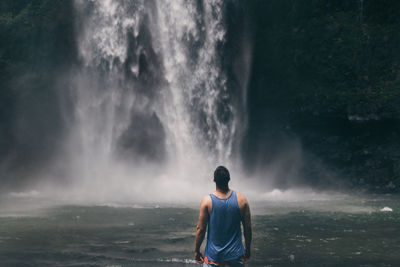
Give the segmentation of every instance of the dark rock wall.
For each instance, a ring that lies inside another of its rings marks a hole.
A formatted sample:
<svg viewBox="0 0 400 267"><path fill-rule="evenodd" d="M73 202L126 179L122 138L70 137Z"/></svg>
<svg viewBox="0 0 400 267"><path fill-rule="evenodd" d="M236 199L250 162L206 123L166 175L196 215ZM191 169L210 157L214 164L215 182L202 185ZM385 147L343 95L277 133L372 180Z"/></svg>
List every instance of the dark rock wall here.
<svg viewBox="0 0 400 267"><path fill-rule="evenodd" d="M301 146L303 153L303 161L299 175L303 181L322 186L343 182L349 185L363 186L367 184L369 188L391 190L399 186L400 114L400 54L397 50L400 46L400 2L392 0L312 1L284 1L272 0L270 1L247 1L248 5L253 13L254 23L254 55L251 84L249 90L249 123L248 136L245 141L244 152L248 170L255 169L257 164L264 164L272 161L286 145L289 140L296 140Z"/></svg>
<svg viewBox="0 0 400 267"><path fill-rule="evenodd" d="M42 167L46 165L60 146L60 141L65 130L62 119L61 100L60 95L68 88L67 77L72 65L76 63L76 53L74 35L72 1L52 0L13 0L11 1L1 1L0 6L0 180L0 190L8 187L12 187L28 183L27 179Z"/></svg>

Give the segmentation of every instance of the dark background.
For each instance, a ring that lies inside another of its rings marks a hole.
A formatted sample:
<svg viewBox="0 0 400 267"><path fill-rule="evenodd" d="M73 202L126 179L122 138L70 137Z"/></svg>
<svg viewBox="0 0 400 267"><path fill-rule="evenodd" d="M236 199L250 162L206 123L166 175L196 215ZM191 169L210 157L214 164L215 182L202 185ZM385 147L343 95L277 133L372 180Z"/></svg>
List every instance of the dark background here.
<svg viewBox="0 0 400 267"><path fill-rule="evenodd" d="M249 1L255 30L253 68L249 94L249 129L245 144L247 167L261 159L267 162L272 161L281 149L292 150L284 145L289 140L297 139L301 147L305 160L301 165L300 182L306 181L316 186L323 186L341 182L356 187L387 191L394 191L400 184L400 145L399 141L400 97L400 54L397 50L400 46L400 2L391 0L337 1L277 1ZM281 182L284 186L286 181Z"/></svg>
<svg viewBox="0 0 400 267"><path fill-rule="evenodd" d="M240 7L246 16L230 16L228 22L229 47L234 48L235 31L246 17L249 41L252 47L252 61L248 92L248 124L242 144L241 153L245 169L250 173L268 171L269 167L281 164L281 170L273 183L283 189L293 184L308 184L320 188L342 187L383 192L398 192L400 187L400 2L396 0L279 0L251 1L241 2ZM0 189L13 188L29 184L29 176L48 164L57 152L66 130L65 116L61 107L66 105L63 91L69 91L68 75L79 65L75 40L73 2L58 0L15 0L0 2Z"/></svg>

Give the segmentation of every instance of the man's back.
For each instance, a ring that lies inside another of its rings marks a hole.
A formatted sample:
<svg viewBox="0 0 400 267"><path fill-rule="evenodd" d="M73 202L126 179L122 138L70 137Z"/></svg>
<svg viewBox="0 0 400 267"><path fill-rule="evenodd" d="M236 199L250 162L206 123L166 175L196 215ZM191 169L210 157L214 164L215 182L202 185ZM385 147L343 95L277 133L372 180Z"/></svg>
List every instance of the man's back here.
<svg viewBox="0 0 400 267"><path fill-rule="evenodd" d="M196 230L195 247L194 257L197 262L204 262L205 266L211 266L210 264L231 266L242 266L243 262L241 259L246 260L250 258L250 248L252 236L250 209L246 198L240 193L230 190L228 184L230 180L230 175L228 169L223 166L218 166L214 173L214 181L216 185L216 191L212 194L205 196L202 200L200 206L199 218ZM200 247L204 239L208 224L208 237L205 256L200 253ZM242 223L244 232L245 242L245 247L243 247L240 223Z"/></svg>
<svg viewBox="0 0 400 267"><path fill-rule="evenodd" d="M243 218L247 214L245 213L250 212L250 211L248 202L244 195L239 192L235 191L240 212ZM206 206L208 210L208 213L211 214L212 208L212 201L210 195L206 195L202 200ZM216 191L212 193L214 195L219 198L223 199L228 197L231 193L233 191L229 189L227 192Z"/></svg>
<svg viewBox="0 0 400 267"><path fill-rule="evenodd" d="M205 255L208 259L214 262L222 262L235 260L241 258L245 251L242 244L242 236L240 224L241 222L241 215L237 199L237 195L235 191L229 190L230 194L222 198L215 195L215 193L209 195L211 199L211 210L208 222L207 247L206 245Z"/></svg>
<svg viewBox="0 0 400 267"><path fill-rule="evenodd" d="M247 200L243 194L230 190L226 192L221 191L217 189L212 195L219 199L227 199L233 192L236 196L236 201L237 205L240 215L240 221L243 225L244 235L245 239L244 256L245 261L250 258L250 248L252 236L250 208ZM211 195L206 195L202 200L200 206L199 222L197 226L195 250L195 259L200 262L204 260L208 261L208 258L204 259L202 255L199 250L204 237L207 224L210 230L209 222L213 211L213 203ZM208 238L209 240L211 235L209 231ZM207 257L207 248L205 257ZM240 243L241 241L241 235L240 237Z"/></svg>

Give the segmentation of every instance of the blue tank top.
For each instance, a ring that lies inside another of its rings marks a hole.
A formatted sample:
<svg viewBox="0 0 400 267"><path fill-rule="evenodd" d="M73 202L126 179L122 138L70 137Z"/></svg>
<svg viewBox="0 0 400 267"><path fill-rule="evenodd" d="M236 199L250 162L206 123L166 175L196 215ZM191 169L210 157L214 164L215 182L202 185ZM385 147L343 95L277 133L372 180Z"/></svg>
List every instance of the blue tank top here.
<svg viewBox="0 0 400 267"><path fill-rule="evenodd" d="M207 243L205 251L205 256L210 260L216 262L221 262L234 260L240 258L245 252L242 242L241 224L241 215L237 200L236 192L232 191L229 197L225 199L219 198L212 194L210 194L212 202L212 209L208 224Z"/></svg>

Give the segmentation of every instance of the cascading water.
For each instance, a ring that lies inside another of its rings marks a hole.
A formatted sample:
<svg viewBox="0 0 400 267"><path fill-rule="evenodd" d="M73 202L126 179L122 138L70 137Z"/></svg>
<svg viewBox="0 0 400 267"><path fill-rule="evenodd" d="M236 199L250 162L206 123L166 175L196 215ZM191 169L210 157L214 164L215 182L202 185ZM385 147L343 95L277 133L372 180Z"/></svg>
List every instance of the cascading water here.
<svg viewBox="0 0 400 267"><path fill-rule="evenodd" d="M78 47L83 67L76 76L73 94L75 117L68 146L77 184L95 189L96 195L107 192L119 192L123 197L135 195L142 196L146 189L165 190L161 199L173 200L176 190L185 191L188 196L194 195L186 189L196 183L209 182L212 171L217 164L230 165L238 125L242 121L237 114L243 106L234 100L228 84L228 76L224 66L221 51L226 41L225 6L223 0L203 1L187 1L181 0L159 1L106 0L102 1L75 0L77 20Z"/></svg>

